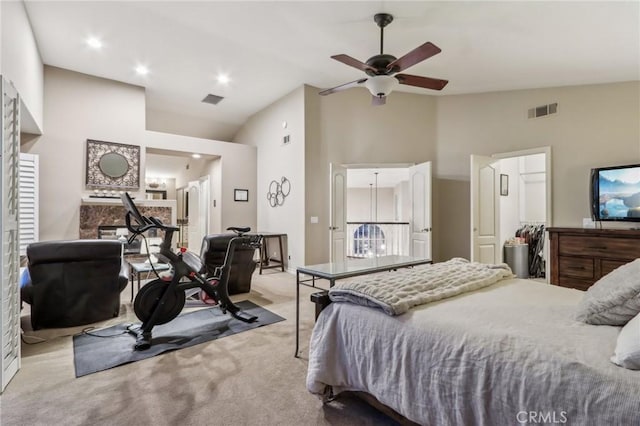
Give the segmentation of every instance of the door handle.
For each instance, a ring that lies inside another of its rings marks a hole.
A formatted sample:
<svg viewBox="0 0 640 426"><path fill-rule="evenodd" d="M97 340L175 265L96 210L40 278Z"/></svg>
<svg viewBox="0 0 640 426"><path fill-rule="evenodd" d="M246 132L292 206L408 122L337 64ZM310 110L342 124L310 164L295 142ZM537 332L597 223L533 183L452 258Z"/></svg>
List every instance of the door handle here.
<svg viewBox="0 0 640 426"><path fill-rule="evenodd" d="M431 228L425 228L420 231L421 232L430 232L431 230Z"/></svg>
<svg viewBox="0 0 640 426"><path fill-rule="evenodd" d="M335 230L339 229L339 228L335 226L331 226L330 225L329 230Z"/></svg>

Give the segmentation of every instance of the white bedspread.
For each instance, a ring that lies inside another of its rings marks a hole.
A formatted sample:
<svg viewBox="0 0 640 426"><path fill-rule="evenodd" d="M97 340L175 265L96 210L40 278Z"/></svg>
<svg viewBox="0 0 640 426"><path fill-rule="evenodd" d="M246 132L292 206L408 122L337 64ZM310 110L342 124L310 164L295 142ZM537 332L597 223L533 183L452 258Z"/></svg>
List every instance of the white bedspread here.
<svg viewBox="0 0 640 426"><path fill-rule="evenodd" d="M471 262L462 258L454 258L448 261L429 265L424 265L411 268L404 268L393 271L371 275L361 276L350 279L339 281L329 292L330 299L335 302L348 302L381 309L389 315L399 315L407 312L410 308L461 294L488 286L500 280L513 277L512 270L505 264L494 265Z"/></svg>
<svg viewBox="0 0 640 426"><path fill-rule="evenodd" d="M404 315L391 317L378 310L347 303L333 303L322 312L313 331L310 346L307 386L312 393L322 394L330 384L335 394L347 390L367 392L416 423L433 425L518 425L523 418L547 419L548 424L565 418L568 425L640 425L640 371L630 371L614 365L609 361L614 349L619 327L587 325L574 320L575 309L584 292L526 280L510 279L481 290L415 308Z"/></svg>

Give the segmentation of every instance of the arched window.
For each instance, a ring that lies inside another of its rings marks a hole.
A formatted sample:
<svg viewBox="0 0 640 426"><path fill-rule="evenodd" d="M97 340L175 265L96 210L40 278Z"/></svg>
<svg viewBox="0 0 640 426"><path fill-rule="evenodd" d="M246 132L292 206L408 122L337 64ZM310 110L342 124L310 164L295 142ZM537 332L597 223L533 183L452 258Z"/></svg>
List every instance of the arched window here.
<svg viewBox="0 0 640 426"><path fill-rule="evenodd" d="M359 257L373 257L387 254L386 253L385 234L379 226L372 224L363 224L354 230L354 256Z"/></svg>

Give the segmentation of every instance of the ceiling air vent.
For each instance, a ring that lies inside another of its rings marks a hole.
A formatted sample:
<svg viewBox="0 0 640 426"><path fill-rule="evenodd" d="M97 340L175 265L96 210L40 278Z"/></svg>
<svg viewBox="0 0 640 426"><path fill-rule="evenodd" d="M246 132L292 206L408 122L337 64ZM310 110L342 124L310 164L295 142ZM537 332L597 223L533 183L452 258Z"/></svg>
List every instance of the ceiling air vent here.
<svg viewBox="0 0 640 426"><path fill-rule="evenodd" d="M216 105L222 100L224 99L224 97L211 94L208 94L202 101L202 102L211 104Z"/></svg>
<svg viewBox="0 0 640 426"><path fill-rule="evenodd" d="M533 118L537 118L557 113L557 109L558 103L553 103L547 105L539 106L528 110L528 117L529 119Z"/></svg>

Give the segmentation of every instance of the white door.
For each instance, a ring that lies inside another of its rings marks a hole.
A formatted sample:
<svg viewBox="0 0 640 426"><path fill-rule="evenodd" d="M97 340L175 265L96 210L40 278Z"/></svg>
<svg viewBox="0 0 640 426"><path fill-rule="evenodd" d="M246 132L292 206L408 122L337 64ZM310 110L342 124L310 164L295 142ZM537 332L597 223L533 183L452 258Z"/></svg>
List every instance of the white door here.
<svg viewBox="0 0 640 426"><path fill-rule="evenodd" d="M199 179L199 187L200 191L199 196L199 212L200 218L199 220L201 237L200 240L201 245L204 237L210 233L209 218L209 207L211 195L210 184L209 176L204 176Z"/></svg>
<svg viewBox="0 0 640 426"><path fill-rule="evenodd" d="M209 206L210 190L209 177L205 176L196 181L192 181L188 183L189 201L188 250L195 253L200 253L203 239L209 232Z"/></svg>
<svg viewBox="0 0 640 426"><path fill-rule="evenodd" d="M200 190L198 181L193 181L188 183L188 209L189 213L188 222L188 250L195 253L199 253L200 251L203 236L200 227Z"/></svg>
<svg viewBox="0 0 640 426"><path fill-rule="evenodd" d="M410 221L411 233L410 251L411 256L428 259L432 259L432 227L431 204L431 162L426 162L409 167L409 177L411 201Z"/></svg>
<svg viewBox="0 0 640 426"><path fill-rule="evenodd" d="M490 157L471 155L471 162L471 261L492 264L501 262L499 235L499 176L498 160Z"/></svg>
<svg viewBox="0 0 640 426"><path fill-rule="evenodd" d="M331 262L342 262L346 260L346 243L347 239L346 228L346 204L347 182L347 168L331 163L330 166L330 219L329 223L330 237L330 258Z"/></svg>

